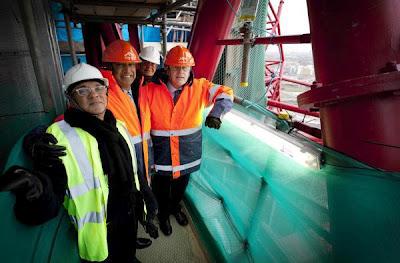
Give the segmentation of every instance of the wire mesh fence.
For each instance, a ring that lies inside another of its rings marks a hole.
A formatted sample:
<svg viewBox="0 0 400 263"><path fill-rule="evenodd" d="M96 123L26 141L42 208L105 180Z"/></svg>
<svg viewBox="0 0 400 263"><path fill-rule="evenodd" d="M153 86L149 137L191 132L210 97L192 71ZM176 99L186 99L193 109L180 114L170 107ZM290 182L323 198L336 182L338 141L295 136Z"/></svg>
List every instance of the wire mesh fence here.
<svg viewBox="0 0 400 263"><path fill-rule="evenodd" d="M254 45L250 50L250 61L248 79L249 87L240 87L243 58L243 45L232 45L230 46L226 46L214 77L214 82L218 83L222 83L233 88L236 95L265 108L266 102L265 68L265 53L266 45ZM259 4L255 21L253 22L252 29L254 36L259 37L264 37L269 35L266 29L266 20L268 8L268 0L262 0ZM239 31L243 24L244 23L239 21L238 15L237 18L231 30L230 38L235 39L243 38L242 37Z"/></svg>

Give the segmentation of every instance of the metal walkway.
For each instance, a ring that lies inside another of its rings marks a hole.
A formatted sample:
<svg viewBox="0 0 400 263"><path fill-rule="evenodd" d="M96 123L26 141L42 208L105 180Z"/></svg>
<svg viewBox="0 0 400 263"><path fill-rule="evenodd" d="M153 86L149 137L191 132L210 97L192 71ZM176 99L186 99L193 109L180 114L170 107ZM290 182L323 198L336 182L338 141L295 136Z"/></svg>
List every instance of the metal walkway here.
<svg viewBox="0 0 400 263"><path fill-rule="evenodd" d="M185 262L198 263L209 262L201 244L197 237L195 228L191 219L189 217L189 224L184 227L178 225L174 216L170 216L170 220L173 231L171 235L167 237L159 230L159 236L156 240L152 239L153 242L151 246L145 249L139 249L136 253L138 259L143 263L155 263L159 262L168 263ZM148 237L143 228L139 223L138 237ZM185 211L188 216L190 214L186 211Z"/></svg>

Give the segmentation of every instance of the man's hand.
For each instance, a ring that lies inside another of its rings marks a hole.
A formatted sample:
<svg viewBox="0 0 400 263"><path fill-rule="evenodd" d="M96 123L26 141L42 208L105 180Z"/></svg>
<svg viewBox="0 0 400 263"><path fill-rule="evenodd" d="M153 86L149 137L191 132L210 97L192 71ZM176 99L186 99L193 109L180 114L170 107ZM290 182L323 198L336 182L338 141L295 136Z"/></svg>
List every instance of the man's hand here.
<svg viewBox="0 0 400 263"><path fill-rule="evenodd" d="M144 226L146 233L148 233L151 238L156 239L157 239L159 235L157 226L154 224L154 220L152 219L148 219L145 224Z"/></svg>
<svg viewBox="0 0 400 263"><path fill-rule="evenodd" d="M219 118L210 116L207 116L205 123L206 126L210 128L219 129L221 125L221 120Z"/></svg>
<svg viewBox="0 0 400 263"><path fill-rule="evenodd" d="M56 145L58 140L51 134L47 133L42 129L38 128L29 133L24 139L24 147L29 156L34 160L35 164L46 167L50 167L56 162L62 161L59 158L66 155L65 150L67 149L63 146Z"/></svg>
<svg viewBox="0 0 400 263"><path fill-rule="evenodd" d="M21 167L15 166L11 166L4 175L0 176L0 191L11 191L18 195L23 195L27 201L33 201L37 199L42 195L43 191L43 186L39 178L29 171Z"/></svg>

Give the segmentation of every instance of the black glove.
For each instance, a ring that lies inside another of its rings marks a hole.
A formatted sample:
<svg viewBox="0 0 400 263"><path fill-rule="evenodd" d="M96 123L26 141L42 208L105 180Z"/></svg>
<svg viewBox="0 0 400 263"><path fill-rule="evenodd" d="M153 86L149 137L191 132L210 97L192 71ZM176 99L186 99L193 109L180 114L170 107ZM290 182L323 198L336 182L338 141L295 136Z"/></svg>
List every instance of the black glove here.
<svg viewBox="0 0 400 263"><path fill-rule="evenodd" d="M31 172L22 167L16 166L12 166L7 170L5 174L0 177L0 191L12 191L17 195L22 196L29 201L33 201L37 199L42 195L43 191L43 186L39 178Z"/></svg>
<svg viewBox="0 0 400 263"><path fill-rule="evenodd" d="M149 186L145 176L143 173L139 172L138 174L138 178L140 186L140 192L138 192L136 198L137 202L141 202L142 204L136 206L137 211L136 212L139 221L143 226L146 232L151 237L155 239L158 238L158 229L154 223L154 220L158 212L158 204L153 192ZM143 208L144 203L146 206L146 213L144 213Z"/></svg>
<svg viewBox="0 0 400 263"><path fill-rule="evenodd" d="M148 233L151 238L156 239L157 239L159 235L157 226L154 223L154 219L149 219L145 222L144 227L145 230L147 234Z"/></svg>
<svg viewBox="0 0 400 263"><path fill-rule="evenodd" d="M51 134L45 132L45 127L39 126L30 132L24 139L24 148L27 153L34 161L35 165L39 165L43 167L50 167L56 162L61 162L60 157L66 155L65 150L67 149L63 146L56 145L58 140Z"/></svg>
<svg viewBox="0 0 400 263"><path fill-rule="evenodd" d="M157 214L157 210L158 209L153 207L155 206L157 207L157 203L150 202L146 201L146 198L144 198L142 192L138 193L137 192L136 198L137 196L136 203L137 203L136 208L136 214L139 221L143 226L145 230L145 232L149 234L149 236L155 239L159 236L157 227L154 223L154 220ZM144 207L143 206L145 202L146 206L147 213L143 212Z"/></svg>
<svg viewBox="0 0 400 263"><path fill-rule="evenodd" d="M143 225L145 229L146 233L148 233L150 237L154 238L154 239L158 238L158 229L154 223L154 220L158 212L158 205L155 197L153 193L148 185L144 186L142 189L143 198L145 202L147 210L147 214L145 216L145 221Z"/></svg>
<svg viewBox="0 0 400 263"><path fill-rule="evenodd" d="M210 128L219 129L221 125L221 120L219 118L210 116L207 116L205 123L206 126Z"/></svg>

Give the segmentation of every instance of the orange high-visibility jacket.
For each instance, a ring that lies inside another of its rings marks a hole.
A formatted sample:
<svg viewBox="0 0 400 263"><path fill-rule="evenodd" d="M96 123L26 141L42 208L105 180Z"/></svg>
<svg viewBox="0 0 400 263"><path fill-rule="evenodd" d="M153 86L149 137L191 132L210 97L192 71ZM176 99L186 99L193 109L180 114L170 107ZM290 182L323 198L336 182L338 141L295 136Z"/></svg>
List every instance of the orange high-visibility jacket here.
<svg viewBox="0 0 400 263"><path fill-rule="evenodd" d="M101 70L102 75L109 80L108 101L107 108L114 114L115 118L125 123L131 136L131 140L135 147L138 164L139 172L145 172L148 182L150 182L150 175L151 157L149 154L149 147L151 147L150 129L149 125L141 127L136 108L133 101L130 99L129 95L123 92L113 76L111 71L107 70Z"/></svg>
<svg viewBox="0 0 400 263"><path fill-rule="evenodd" d="M202 145L202 135L201 131L202 123L202 117L204 108L212 104L219 99L228 99L228 101L233 103L233 92L231 88L224 86L215 84L203 78L199 79L193 79L193 82L189 85L184 86L179 98L175 105L166 85L160 79L160 84L151 82L141 88L139 98L142 114L142 122L146 123L150 122L154 156L154 166L158 174L172 175L175 178L195 171L199 169L201 161Z"/></svg>

